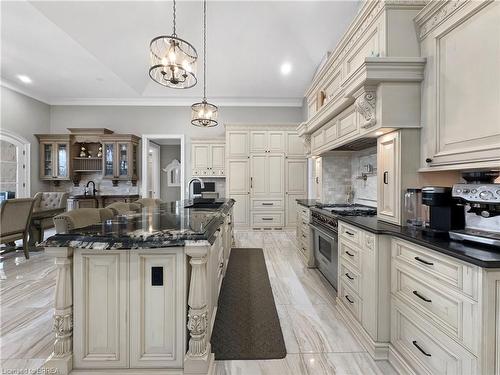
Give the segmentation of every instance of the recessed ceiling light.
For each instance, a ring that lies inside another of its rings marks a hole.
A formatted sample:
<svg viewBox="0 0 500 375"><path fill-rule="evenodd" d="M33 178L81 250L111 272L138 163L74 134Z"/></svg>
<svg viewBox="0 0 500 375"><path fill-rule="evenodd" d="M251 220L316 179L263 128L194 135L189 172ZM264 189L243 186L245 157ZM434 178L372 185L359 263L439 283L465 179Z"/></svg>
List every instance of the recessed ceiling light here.
<svg viewBox="0 0 500 375"><path fill-rule="evenodd" d="M292 67L291 63L287 62L284 62L281 66L280 70L281 70L282 75L287 75L292 71Z"/></svg>
<svg viewBox="0 0 500 375"><path fill-rule="evenodd" d="M25 75L17 75L17 78L22 82L27 84L32 83L32 82L31 78Z"/></svg>

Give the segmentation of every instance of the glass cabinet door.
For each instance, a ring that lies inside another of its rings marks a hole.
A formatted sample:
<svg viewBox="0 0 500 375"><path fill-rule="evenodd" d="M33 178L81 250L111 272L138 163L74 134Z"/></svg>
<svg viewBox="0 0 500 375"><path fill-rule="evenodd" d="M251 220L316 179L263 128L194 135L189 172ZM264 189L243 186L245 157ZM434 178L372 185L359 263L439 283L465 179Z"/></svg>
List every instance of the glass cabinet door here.
<svg viewBox="0 0 500 375"><path fill-rule="evenodd" d="M68 144L64 143L59 143L56 145L57 149L57 176L62 178L70 176L69 175L69 170L68 172L69 167L68 158Z"/></svg>
<svg viewBox="0 0 500 375"><path fill-rule="evenodd" d="M104 160L104 176L107 177L113 177L115 176L114 169L114 151L115 153L114 147L115 147L114 143L104 143L104 152L103 156Z"/></svg>
<svg viewBox="0 0 500 375"><path fill-rule="evenodd" d="M43 147L43 177L53 177L53 146L54 145L45 143L40 147Z"/></svg>
<svg viewBox="0 0 500 375"><path fill-rule="evenodd" d="M135 178L137 175L137 149L138 149L137 145L134 144L132 147L132 174Z"/></svg>
<svg viewBox="0 0 500 375"><path fill-rule="evenodd" d="M128 177L129 173L129 154L128 143L119 143L118 146L119 152L118 167L119 173L119 177Z"/></svg>

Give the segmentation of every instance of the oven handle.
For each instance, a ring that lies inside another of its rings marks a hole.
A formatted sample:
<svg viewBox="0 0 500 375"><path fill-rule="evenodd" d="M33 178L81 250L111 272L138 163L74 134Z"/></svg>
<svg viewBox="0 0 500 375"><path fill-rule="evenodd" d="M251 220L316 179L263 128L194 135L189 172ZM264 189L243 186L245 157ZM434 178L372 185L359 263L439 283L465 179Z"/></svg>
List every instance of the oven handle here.
<svg viewBox="0 0 500 375"><path fill-rule="evenodd" d="M309 226L314 230L316 230L321 233L325 236L331 239L337 239L338 237L338 232L337 230L325 229L311 223L309 223ZM333 234L334 233L333 235L325 231L330 230Z"/></svg>

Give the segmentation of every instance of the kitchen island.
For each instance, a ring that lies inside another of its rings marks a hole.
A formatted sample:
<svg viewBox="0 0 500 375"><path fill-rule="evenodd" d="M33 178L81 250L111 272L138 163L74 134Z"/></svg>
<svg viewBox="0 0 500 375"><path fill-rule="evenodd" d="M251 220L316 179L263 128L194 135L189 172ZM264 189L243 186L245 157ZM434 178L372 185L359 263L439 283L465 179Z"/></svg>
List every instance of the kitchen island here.
<svg viewBox="0 0 500 375"><path fill-rule="evenodd" d="M69 233L52 236L44 244L46 253L54 256L57 269L54 322L55 339L53 352L44 365L48 369L62 374L75 373L137 373L146 369L148 373L195 374L208 374L213 364L210 342L211 332L217 308L217 301L232 242L232 210L234 199L209 202L168 202L155 208L146 208L141 212L118 216L101 224L75 230Z"/></svg>

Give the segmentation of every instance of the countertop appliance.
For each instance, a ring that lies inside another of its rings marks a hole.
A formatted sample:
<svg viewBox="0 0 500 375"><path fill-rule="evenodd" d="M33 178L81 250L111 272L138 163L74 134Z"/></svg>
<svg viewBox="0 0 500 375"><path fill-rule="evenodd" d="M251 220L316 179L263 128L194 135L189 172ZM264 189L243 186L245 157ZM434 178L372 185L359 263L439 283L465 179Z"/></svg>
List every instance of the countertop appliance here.
<svg viewBox="0 0 500 375"><path fill-rule="evenodd" d="M371 216L376 214L376 209L374 208L358 204L324 204L319 207L313 207L311 210L311 221L310 225L313 231L314 245L314 253L317 266L320 271L327 279L333 287L337 290L338 278L338 223L337 216Z"/></svg>
<svg viewBox="0 0 500 375"><path fill-rule="evenodd" d="M423 230L423 234L434 237L448 237L449 230L457 230L465 228L465 215L464 206L458 203L458 201L452 197L452 187L427 186L422 188L422 202L427 208L425 223Z"/></svg>
<svg viewBox="0 0 500 375"><path fill-rule="evenodd" d="M407 226L420 227L423 225L423 220L422 197L422 189L416 188L408 188L404 196L405 210L405 222Z"/></svg>
<svg viewBox="0 0 500 375"><path fill-rule="evenodd" d="M492 183L498 174L494 175L489 175L491 178L491 183L486 183L482 178L478 181L472 181L465 184L455 184L453 187L452 195L465 204L466 218L466 225L464 229L449 231L450 238L454 240L477 242L500 247L500 183ZM466 179L471 175L466 175Z"/></svg>

